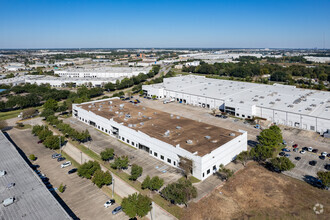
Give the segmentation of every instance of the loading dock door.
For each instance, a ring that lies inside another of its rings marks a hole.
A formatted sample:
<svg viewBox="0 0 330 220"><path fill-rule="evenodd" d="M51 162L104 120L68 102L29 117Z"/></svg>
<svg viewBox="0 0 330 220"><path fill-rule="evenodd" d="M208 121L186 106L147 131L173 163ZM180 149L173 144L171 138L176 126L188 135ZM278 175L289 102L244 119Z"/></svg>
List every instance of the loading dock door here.
<svg viewBox="0 0 330 220"><path fill-rule="evenodd" d="M146 146L139 143L139 147L138 145L139 149L140 149L145 151L149 153L150 149L150 148Z"/></svg>

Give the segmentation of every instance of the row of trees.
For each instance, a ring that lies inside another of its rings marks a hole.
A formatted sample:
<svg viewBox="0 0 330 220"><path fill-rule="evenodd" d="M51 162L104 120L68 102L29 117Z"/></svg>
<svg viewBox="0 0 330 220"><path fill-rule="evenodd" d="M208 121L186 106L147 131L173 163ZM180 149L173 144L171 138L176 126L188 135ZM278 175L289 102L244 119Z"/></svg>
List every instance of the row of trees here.
<svg viewBox="0 0 330 220"><path fill-rule="evenodd" d="M90 140L91 138L91 137L88 130L87 129L84 131L80 132L76 130L73 128L68 124L63 123L63 121L58 119L56 116L52 115L53 116L48 116L46 120L48 123L54 127L55 127L68 137L79 142L85 142Z"/></svg>
<svg viewBox="0 0 330 220"><path fill-rule="evenodd" d="M78 176L82 177L83 178L92 179L92 182L100 188L104 185L110 185L112 182L112 177L109 171L104 172L104 171L101 170L101 167L99 163L95 161L88 161L80 166L78 169Z"/></svg>
<svg viewBox="0 0 330 220"><path fill-rule="evenodd" d="M285 67L280 65L268 64L252 63L248 62L232 63L221 63L209 64L202 61L199 66L195 67L193 66L187 67L183 67L183 72L188 72L204 74L213 74L221 76L228 76L244 78L259 76L270 74L271 76L271 80L278 81L287 81L292 79L292 76L306 77L312 79L318 79L322 81L330 81L330 67L325 65L321 66L317 66L314 68L308 68L304 66L298 65L292 65Z"/></svg>
<svg viewBox="0 0 330 220"><path fill-rule="evenodd" d="M48 148L53 149L59 149L60 147L60 143L62 146L65 140L63 136L61 136L53 135L53 132L49 130L48 126L39 125L35 125L32 129L32 134L33 134L38 137L42 142L43 140L43 145Z"/></svg>

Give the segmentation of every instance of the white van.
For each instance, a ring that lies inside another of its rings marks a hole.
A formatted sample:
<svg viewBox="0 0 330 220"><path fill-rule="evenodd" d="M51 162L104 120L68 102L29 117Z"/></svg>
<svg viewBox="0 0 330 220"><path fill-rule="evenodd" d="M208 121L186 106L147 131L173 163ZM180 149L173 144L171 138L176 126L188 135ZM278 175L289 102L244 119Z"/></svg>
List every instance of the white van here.
<svg viewBox="0 0 330 220"><path fill-rule="evenodd" d="M14 203L15 198L13 197L12 197L5 199L3 202L3 206L5 207L10 205Z"/></svg>
<svg viewBox="0 0 330 220"><path fill-rule="evenodd" d="M61 163L61 168L65 168L66 167L71 166L71 161L68 161L66 162L62 164Z"/></svg>

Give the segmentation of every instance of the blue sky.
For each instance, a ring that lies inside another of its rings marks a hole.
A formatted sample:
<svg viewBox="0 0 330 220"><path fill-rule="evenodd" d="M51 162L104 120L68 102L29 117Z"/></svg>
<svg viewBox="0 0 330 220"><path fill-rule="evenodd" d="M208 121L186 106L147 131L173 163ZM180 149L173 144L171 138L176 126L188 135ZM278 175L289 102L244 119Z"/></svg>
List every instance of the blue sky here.
<svg viewBox="0 0 330 220"><path fill-rule="evenodd" d="M265 0L261 1L253 0L206 0L202 1L168 0L116 0L73 0L69 1L59 0L0 0L0 48L78 48L163 47L186 47L253 48L257 47L284 48L330 48L330 0Z"/></svg>

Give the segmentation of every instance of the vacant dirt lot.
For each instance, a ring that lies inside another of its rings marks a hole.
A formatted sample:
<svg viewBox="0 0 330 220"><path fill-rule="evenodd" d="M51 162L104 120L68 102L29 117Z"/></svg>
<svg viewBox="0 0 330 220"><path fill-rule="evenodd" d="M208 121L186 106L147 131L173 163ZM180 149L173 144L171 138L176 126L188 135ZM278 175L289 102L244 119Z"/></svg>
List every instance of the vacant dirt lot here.
<svg viewBox="0 0 330 220"><path fill-rule="evenodd" d="M330 219L330 192L312 187L306 183L281 174L273 173L260 166L253 162L248 164L246 168L240 171L222 187L216 190L208 197L201 200L197 203L190 204L184 215L183 219L197 220L198 219L206 219L210 220L217 219ZM318 203L323 205L323 213L317 215L313 210L314 206Z"/></svg>

